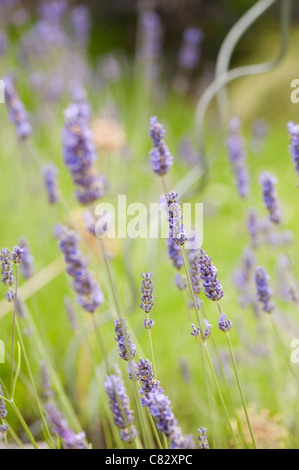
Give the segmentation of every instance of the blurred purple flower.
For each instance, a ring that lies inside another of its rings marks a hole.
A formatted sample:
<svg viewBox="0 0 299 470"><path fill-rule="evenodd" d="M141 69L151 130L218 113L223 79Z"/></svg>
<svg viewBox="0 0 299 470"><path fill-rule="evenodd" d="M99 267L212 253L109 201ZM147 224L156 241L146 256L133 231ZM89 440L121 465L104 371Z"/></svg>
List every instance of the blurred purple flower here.
<svg viewBox="0 0 299 470"><path fill-rule="evenodd" d="M246 155L244 145L244 140L241 135L240 128L240 120L236 117L232 117L230 121L230 126L229 135L227 139L227 146L230 160L234 170L237 187L239 192L240 196L244 198L248 196L249 190L249 178L248 169L246 163Z"/></svg>
<svg viewBox="0 0 299 470"><path fill-rule="evenodd" d="M53 430L64 442L66 449L87 449L87 446L84 441L85 437L85 432L80 432L79 434L75 434L69 427L67 422L62 415L53 402L49 402L46 406L46 408L49 420L52 424Z"/></svg>
<svg viewBox="0 0 299 470"><path fill-rule="evenodd" d="M58 170L56 166L51 162L48 162L42 167L41 172L44 178L44 182L47 192L48 197L48 201L50 204L54 204L58 202L60 198L60 192L58 188L57 176Z"/></svg>
<svg viewBox="0 0 299 470"><path fill-rule="evenodd" d="M270 277L264 267L258 267L255 271L255 278L257 293L257 297L259 301L263 304L263 311L270 313L274 310L274 304L271 300L272 296L272 291L270 287L268 282Z"/></svg>
<svg viewBox="0 0 299 470"><path fill-rule="evenodd" d="M3 77L5 96L5 100L11 122L15 125L17 135L20 140L25 140L31 136L32 132L32 128L28 118L28 114L17 93L12 80L8 77Z"/></svg>
<svg viewBox="0 0 299 470"><path fill-rule="evenodd" d="M165 143L164 139L165 135L165 131L162 125L158 122L157 117L153 116L150 120L150 136L153 144L153 148L150 152L151 157L150 161L153 171L157 174L161 176L165 175L170 169L173 163L173 159L168 148Z"/></svg>
<svg viewBox="0 0 299 470"><path fill-rule="evenodd" d="M201 52L200 45L203 39L203 32L199 28L193 27L189 27L185 29L183 34L183 38L181 46L179 51L178 62L180 67L187 70L191 70L196 67L200 59Z"/></svg>
<svg viewBox="0 0 299 470"><path fill-rule="evenodd" d="M263 195L264 203L269 213L270 219L274 224L279 224L281 220L280 208L278 203L277 194L275 188L277 181L276 177L265 171L263 171L260 176L260 183L262 187L262 191Z"/></svg>
<svg viewBox="0 0 299 470"><path fill-rule="evenodd" d="M219 283L218 276L218 272L212 261L212 258L208 256L204 250L200 249L199 254L200 254L199 265L200 275L203 282L204 292L207 298L213 301L219 301L223 297L224 293L222 289L222 285Z"/></svg>

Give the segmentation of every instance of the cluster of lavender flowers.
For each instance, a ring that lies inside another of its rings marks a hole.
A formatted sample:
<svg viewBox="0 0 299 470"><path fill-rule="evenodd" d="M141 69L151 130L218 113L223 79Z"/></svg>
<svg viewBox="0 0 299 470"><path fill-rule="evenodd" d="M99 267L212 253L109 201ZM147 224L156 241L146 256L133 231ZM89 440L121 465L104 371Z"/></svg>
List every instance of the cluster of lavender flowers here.
<svg viewBox="0 0 299 470"><path fill-rule="evenodd" d="M260 181L262 188L264 203L269 213L270 220L274 223L279 224L281 220L280 208L278 203L277 194L275 188L277 181L276 177L265 171L260 175Z"/></svg>
<svg viewBox="0 0 299 470"><path fill-rule="evenodd" d="M230 121L230 131L229 135L227 139L227 146L230 160L232 164L239 193L242 198L247 197L249 192L249 177L248 170L246 164L246 155L244 147L244 140L241 135L240 130L240 120L236 117L232 117Z"/></svg>
<svg viewBox="0 0 299 470"><path fill-rule="evenodd" d="M153 294L152 273L146 272L142 272L142 279L143 277L141 291L142 292L141 301L140 307L143 309L147 316L147 317L144 321L143 326L147 329L151 329L154 325L155 323L153 319L148 317L151 311L154 304L152 299L154 299Z"/></svg>
<svg viewBox="0 0 299 470"><path fill-rule="evenodd" d="M190 273L190 278L194 295L196 299L197 305L199 309L202 303L202 302L198 297L202 290L202 285L199 266L200 255L199 255L198 251L194 250L192 250L189 255L188 258L189 263L190 267L189 271Z"/></svg>
<svg viewBox="0 0 299 470"><path fill-rule="evenodd" d="M128 329L125 318L114 321L115 330L116 336L115 340L117 341L118 345L119 356L123 359L128 362L132 361L136 353L136 347L131 339L131 335L128 331Z"/></svg>
<svg viewBox="0 0 299 470"><path fill-rule="evenodd" d="M150 132L149 134L151 138L153 146L152 150L150 152L150 161L153 171L157 174L161 176L165 175L170 169L173 163L173 158L165 142L165 130L161 124L158 121L156 116L150 118Z"/></svg>
<svg viewBox="0 0 299 470"><path fill-rule="evenodd" d="M41 171L44 178L44 182L47 193L48 199L49 204L54 204L58 202L60 198L60 192L58 188L57 176L58 170L56 166L51 162L48 162L43 166Z"/></svg>
<svg viewBox="0 0 299 470"><path fill-rule="evenodd" d="M97 309L104 301L104 296L92 272L88 269L87 260L82 254L79 248L79 241L75 232L64 226L57 226L55 229L55 234L59 242L60 249L64 255L67 273L73 278L73 289L78 294L77 299L77 303L88 312L94 313Z"/></svg>
<svg viewBox="0 0 299 470"><path fill-rule="evenodd" d="M208 321L207 319L204 319L204 322L206 326L205 330L203 333L203 337L204 341L207 341L209 338L211 334L211 330L212 326ZM194 326L196 325L192 324L191 325L193 331L190 332L191 335L197 338L201 338L201 331L200 326L196 327Z"/></svg>
<svg viewBox="0 0 299 470"><path fill-rule="evenodd" d="M109 406L113 414L114 424L121 429L120 433L120 437L123 441L131 443L138 435L136 428L132 424L134 420L134 415L132 410L130 409L129 398L121 378L114 374L107 376L104 384L106 392L110 399Z"/></svg>
<svg viewBox="0 0 299 470"><path fill-rule="evenodd" d="M241 306L244 307L252 302L250 292L250 283L252 275L252 270L255 264L255 258L253 253L251 249L245 248L242 255L240 266L234 273L234 282L241 294L239 300Z"/></svg>
<svg viewBox="0 0 299 470"><path fill-rule="evenodd" d="M140 22L140 37L139 35L140 42L137 51L137 58L139 62L143 64L146 78L151 80L153 79L157 79L159 72L159 67L158 63L162 52L162 39L163 31L160 17L156 12L148 10L141 13Z"/></svg>
<svg viewBox="0 0 299 470"><path fill-rule="evenodd" d="M28 279L32 277L34 273L33 262L33 257L29 249L28 241L25 237L21 237L19 241L19 245L22 250L23 248L23 255L22 262L20 266L20 270L22 275L25 279Z"/></svg>
<svg viewBox="0 0 299 470"><path fill-rule="evenodd" d="M213 301L220 301L224 294L222 287L218 279L218 272L212 261L212 258L208 256L204 250L200 249L199 254L200 256L198 265L201 278L203 282L204 292L207 298Z"/></svg>
<svg viewBox="0 0 299 470"><path fill-rule="evenodd" d="M167 204L169 219L169 236L176 244L180 246L184 245L185 241L187 240L184 229L183 224L183 217L181 213L181 209L180 207L181 203L178 198L178 194L172 191L172 192L166 194L165 196Z"/></svg>
<svg viewBox="0 0 299 470"><path fill-rule="evenodd" d="M189 27L184 30L182 44L179 51L178 62L180 67L186 70L191 70L195 68L199 62L201 53L200 46L203 39L203 32L199 28L193 27Z"/></svg>
<svg viewBox="0 0 299 470"><path fill-rule="evenodd" d="M47 403L46 407L48 418L52 426L53 432L57 434L63 441L67 449L87 449L87 445L84 441L85 437L85 432L83 431L77 434L76 434L70 429L68 424L54 403L52 402Z"/></svg>
<svg viewBox="0 0 299 470"><path fill-rule="evenodd" d="M263 311L270 313L274 310L274 304L271 300L272 296L272 291L270 287L268 282L270 278L266 271L264 267L258 267L255 271L255 278L257 293L258 300L263 304Z"/></svg>
<svg viewBox="0 0 299 470"><path fill-rule="evenodd" d="M2 424L0 424L0 433L4 434L6 433L8 429L8 425L3 423L3 419L4 421L7 415L6 405L5 401L1 398L0 399L0 418L2 422ZM0 396L3 396L3 392L0 384Z"/></svg>
<svg viewBox="0 0 299 470"><path fill-rule="evenodd" d="M218 322L218 328L222 331L226 333L227 333L231 330L232 326L232 323L230 319L227 319L227 315L223 313L221 313Z"/></svg>
<svg viewBox="0 0 299 470"><path fill-rule="evenodd" d="M29 121L29 117L24 105L20 99L17 93L12 79L8 77L4 77L3 80L4 84L5 96L5 100L11 122L15 125L17 135L20 140L26 140L31 136L32 132L32 127Z"/></svg>
<svg viewBox="0 0 299 470"><path fill-rule="evenodd" d="M289 150L293 161L295 166L295 170L297 174L299 180L299 125L294 123L295 122L290 121L287 125L287 129L289 134L290 140Z"/></svg>
<svg viewBox="0 0 299 470"><path fill-rule="evenodd" d="M13 247L11 253L8 248L2 248L0 252L1 270L2 276L1 280L5 286L9 288L5 295L6 300L10 302L14 301L16 297L16 293L14 289L11 288L15 281L13 269L13 262L18 266L21 262L25 252L25 248L21 248L17 246Z"/></svg>
<svg viewBox="0 0 299 470"><path fill-rule="evenodd" d="M89 116L86 115L87 110L85 105L81 103L73 103L65 110L65 125L62 133L63 143L63 153L65 164L69 168L74 184L79 188L76 192L76 197L81 204L89 204L94 202L104 196L106 184L104 176L98 174L94 166L94 163L97 157L93 141L92 132L89 127L88 120Z"/></svg>

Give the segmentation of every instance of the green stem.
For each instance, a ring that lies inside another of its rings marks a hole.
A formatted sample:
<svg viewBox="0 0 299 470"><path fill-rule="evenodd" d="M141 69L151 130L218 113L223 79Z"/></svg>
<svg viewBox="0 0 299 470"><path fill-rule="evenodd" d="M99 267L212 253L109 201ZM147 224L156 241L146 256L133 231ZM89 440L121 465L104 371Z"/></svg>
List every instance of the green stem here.
<svg viewBox="0 0 299 470"><path fill-rule="evenodd" d="M37 444L30 431L18 408L14 402L13 400L9 400L9 402L14 410L14 411L18 418L25 431L29 438L32 444L35 449L39 449L38 448Z"/></svg>
<svg viewBox="0 0 299 470"><path fill-rule="evenodd" d="M222 393L220 387L211 359L206 344L203 344L204 348L207 358L212 375L222 404L228 424L230 429L237 449L239 448L235 433L232 426L228 412Z"/></svg>
<svg viewBox="0 0 299 470"><path fill-rule="evenodd" d="M234 369L235 374L238 385L239 390L243 406L243 407L246 417L247 422L251 437L254 448L256 449L256 445L253 433L250 422L246 404L244 396L241 385L237 368L234 355L232 346L228 332L226 332L229 347Z"/></svg>
<svg viewBox="0 0 299 470"><path fill-rule="evenodd" d="M15 328L16 314L17 302L17 298L18 278L18 264L16 264L16 281L15 296L13 306L13 318L12 337L11 356L11 399L13 399L13 379L14 353L14 348Z"/></svg>

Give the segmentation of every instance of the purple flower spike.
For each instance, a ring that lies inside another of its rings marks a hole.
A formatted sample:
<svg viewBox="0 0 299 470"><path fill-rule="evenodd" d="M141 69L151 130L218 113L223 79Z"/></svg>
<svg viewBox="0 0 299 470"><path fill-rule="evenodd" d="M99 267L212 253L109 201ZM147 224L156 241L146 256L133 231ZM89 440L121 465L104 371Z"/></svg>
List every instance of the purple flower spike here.
<svg viewBox="0 0 299 470"><path fill-rule="evenodd" d="M162 125L158 121L156 117L152 117L150 120L150 136L152 140L153 148L150 152L151 157L150 161L153 171L157 174L161 176L165 175L170 169L173 163L173 159L168 148L165 143L164 139L165 135L165 131Z"/></svg>
<svg viewBox="0 0 299 470"><path fill-rule="evenodd" d="M142 406L147 406L147 402L149 393L155 390L159 391L163 394L163 391L159 384L161 383L155 380L154 377L151 363L148 359L142 360L141 357L137 365L137 377L140 381L142 385L140 392Z"/></svg>
<svg viewBox="0 0 299 470"><path fill-rule="evenodd" d="M25 140L31 136L32 132L32 128L28 118L28 114L16 91L12 80L8 77L4 77L3 80L4 84L5 98L6 105L8 109L9 115L11 121L15 126L18 138L21 140Z"/></svg>
<svg viewBox="0 0 299 470"><path fill-rule="evenodd" d="M209 445L207 437L207 429L204 427L200 427L198 430L198 435L199 449L209 449Z"/></svg>
<svg viewBox="0 0 299 470"><path fill-rule="evenodd" d="M128 331L128 327L127 327L125 318L120 320L116 320L113 322L115 327L115 332L117 336L115 339L117 341L119 348L118 347L119 354L121 358L128 362L132 361L136 353L136 348L131 339L131 335Z"/></svg>
<svg viewBox="0 0 299 470"><path fill-rule="evenodd" d="M136 429L132 424L134 420L134 416L133 412L130 408L129 398L127 394L123 383L122 382L121 378L114 374L107 376L104 384L105 388L110 400L109 402L109 406L113 414L114 424L121 429L120 437L123 441L127 442L131 442L137 437L138 433Z"/></svg>
<svg viewBox="0 0 299 470"><path fill-rule="evenodd" d="M257 295L258 299L263 305L263 311L270 313L274 310L274 304L271 300L272 296L272 291L267 281L271 278L263 267L258 267L255 271L255 279L257 291Z"/></svg>
<svg viewBox="0 0 299 470"><path fill-rule="evenodd" d="M13 270L12 266L13 266L10 250L7 248L2 248L0 252L1 269L2 277L2 282L8 287L12 286L14 282Z"/></svg>
<svg viewBox="0 0 299 470"><path fill-rule="evenodd" d="M79 248L79 241L75 232L64 226L57 226L55 229L55 234L59 241L59 246L64 256L66 264L66 271L73 279L73 289L78 294L77 299L77 303L89 313L94 313L97 309L104 301L104 296L93 274L87 267L87 260L82 254Z"/></svg>
<svg viewBox="0 0 299 470"><path fill-rule="evenodd" d="M262 188L264 203L269 213L270 219L274 224L279 224L281 220L281 216L278 202L277 195L275 188L277 181L276 177L265 171L260 175L260 181Z"/></svg>
<svg viewBox="0 0 299 470"><path fill-rule="evenodd" d="M141 301L140 307L143 309L146 314L149 314L152 309L153 305L154 305L153 300L154 299L153 294L152 273L146 272L142 272L142 279L143 277L141 291L142 292Z"/></svg>
<svg viewBox="0 0 299 470"><path fill-rule="evenodd" d="M57 179L58 168L51 162L49 162L43 166L41 172L43 176L44 180L45 187L47 191L48 199L49 204L54 204L58 202L60 198L60 193L58 188Z"/></svg>
<svg viewBox="0 0 299 470"><path fill-rule="evenodd" d="M181 209L180 207L181 203L178 198L178 194L174 192L170 192L165 195L166 200L168 209L169 219L169 237L178 245L183 245L187 239L185 235L183 224L183 217L181 213Z"/></svg>
<svg viewBox="0 0 299 470"><path fill-rule="evenodd" d="M290 141L289 151L290 153L295 166L295 171L297 172L298 178L298 187L299 185L299 125L294 123L295 122L290 121L287 126L287 129L289 133Z"/></svg>
<svg viewBox="0 0 299 470"><path fill-rule="evenodd" d="M77 42L80 47L86 45L88 40L91 26L91 21L89 8L84 5L78 5L73 8L71 12L71 20L72 24L76 37Z"/></svg>
<svg viewBox="0 0 299 470"><path fill-rule="evenodd" d="M166 242L168 249L168 255L173 264L174 267L179 270L182 268L183 264L183 260L181 254L179 245L170 237L169 237Z"/></svg>
<svg viewBox="0 0 299 470"><path fill-rule="evenodd" d="M204 292L207 298L213 301L219 301L223 297L224 293L222 289L222 285L219 283L218 276L218 272L212 261L212 259L208 256L204 250L200 249L199 253L200 255L199 263L199 267L201 278L203 282Z"/></svg>
<svg viewBox="0 0 299 470"><path fill-rule="evenodd" d="M203 32L199 28L193 27L187 27L184 32L182 44L179 53L178 61L180 67L187 70L191 70L195 68L199 61L201 53L200 48L200 44L203 39Z"/></svg>
<svg viewBox="0 0 299 470"><path fill-rule="evenodd" d="M21 248L25 250L23 254L23 257L21 265L21 272L22 276L26 279L28 279L33 276L34 272L33 265L33 257L29 250L28 242L27 242L26 238L22 237L19 241L19 244Z"/></svg>
<svg viewBox="0 0 299 470"><path fill-rule="evenodd" d="M65 163L71 173L74 184L79 188L76 191L76 197L81 204L89 204L104 196L106 189L106 185L105 178L98 174L94 166L94 162L97 157L93 141L92 133L88 124L88 116L86 116L86 106L81 103L74 103L69 106L65 112L65 125L62 133L63 143L63 154Z"/></svg>
<svg viewBox="0 0 299 470"><path fill-rule="evenodd" d="M218 326L220 330L226 333L230 331L232 327L232 323L230 319L227 319L227 318L226 314L222 313L221 312L218 322Z"/></svg>
<svg viewBox="0 0 299 470"><path fill-rule="evenodd" d="M21 248L16 245L12 249L12 258L15 264L20 264L22 261L24 254L26 250L25 248Z"/></svg>
<svg viewBox="0 0 299 470"><path fill-rule="evenodd" d="M227 140L227 146L230 160L234 170L236 183L240 196L243 198L247 197L249 192L249 176L247 167L246 162L246 155L244 147L244 141L241 135L240 130L240 122L238 118L234 117L230 119L230 132L229 136Z"/></svg>
<svg viewBox="0 0 299 470"><path fill-rule="evenodd" d="M53 430L64 442L66 449L87 449L87 446L84 441L85 437L85 432L80 432L79 434L75 434L69 427L68 423L63 417L53 402L49 402L46 406L46 408L49 420L52 424Z"/></svg>

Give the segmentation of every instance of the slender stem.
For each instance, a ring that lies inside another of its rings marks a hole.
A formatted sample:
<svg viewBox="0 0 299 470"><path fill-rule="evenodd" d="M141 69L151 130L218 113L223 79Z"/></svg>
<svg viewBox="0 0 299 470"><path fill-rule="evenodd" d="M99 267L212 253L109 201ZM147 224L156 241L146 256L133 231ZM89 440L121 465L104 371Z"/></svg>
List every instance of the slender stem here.
<svg viewBox="0 0 299 470"><path fill-rule="evenodd" d="M25 360L29 375L34 394L41 417L46 431L49 439L52 445L54 446L51 433L48 426L45 416L38 394L35 384L30 364L25 347L21 332L18 321L17 317L16 320L16 325L20 342L22 350L23 355ZM13 396L12 399L14 398Z"/></svg>
<svg viewBox="0 0 299 470"><path fill-rule="evenodd" d="M95 333L102 353L103 359L105 363L106 368L106 372L109 373L109 365L106 351L104 343L100 332L95 319L95 314L93 314L92 317L93 324Z"/></svg>
<svg viewBox="0 0 299 470"><path fill-rule="evenodd" d="M225 413L226 418L234 440L237 449L238 448L239 448L235 433L232 426L228 412L222 393L220 387L217 377L215 373L213 365L209 354L208 349L206 344L203 344L204 348L210 368L216 387Z"/></svg>
<svg viewBox="0 0 299 470"><path fill-rule="evenodd" d="M168 449L168 444L167 439L165 434L163 434L163 438L164 446L165 449Z"/></svg>
<svg viewBox="0 0 299 470"><path fill-rule="evenodd" d="M193 289L187 264L186 256L184 250L183 246L180 245L180 249L186 274L189 287L192 299L196 313L198 324L200 328L200 332L203 343L205 342L204 334L202 329L201 326L199 310L197 304L195 295Z"/></svg>
<svg viewBox="0 0 299 470"><path fill-rule="evenodd" d="M11 399L13 399L13 377L14 353L14 348L15 328L16 315L17 303L17 298L18 278L18 264L16 264L16 281L15 296L13 306L13 318L12 337L11 356Z"/></svg>
<svg viewBox="0 0 299 470"><path fill-rule="evenodd" d="M23 427L30 440L32 444L35 449L39 449L38 448L37 444L30 431L18 408L14 402L12 398L9 402L12 406L14 410L14 411Z"/></svg>
<svg viewBox="0 0 299 470"><path fill-rule="evenodd" d="M152 340L151 331L152 330L148 329L148 333L150 346L152 359L153 368L154 378L156 378L156 370L154 357L154 353ZM149 314L147 314L147 319L149 323Z"/></svg>
<svg viewBox="0 0 299 470"><path fill-rule="evenodd" d="M240 394L243 406L243 407L246 417L247 422L251 437L254 448L256 449L256 445L252 429L250 422L246 404L240 381L238 372L234 355L232 345L230 339L229 333L227 331L226 333L229 347L232 360L237 381Z"/></svg>

